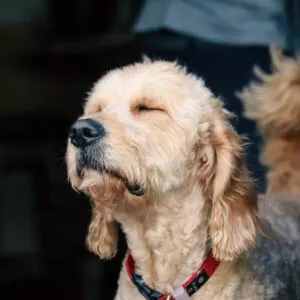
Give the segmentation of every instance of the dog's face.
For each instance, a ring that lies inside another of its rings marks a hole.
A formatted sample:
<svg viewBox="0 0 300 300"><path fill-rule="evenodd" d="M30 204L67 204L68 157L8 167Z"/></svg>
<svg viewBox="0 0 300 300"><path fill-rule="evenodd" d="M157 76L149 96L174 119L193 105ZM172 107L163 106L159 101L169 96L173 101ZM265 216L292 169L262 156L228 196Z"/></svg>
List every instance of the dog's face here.
<svg viewBox="0 0 300 300"><path fill-rule="evenodd" d="M99 176L103 175L120 180L130 194L155 193L163 193L181 186L188 178L190 170L187 165L190 160L199 131L207 122L206 118L212 107L205 102L214 100L210 93L201 82L192 77L188 78L181 70L170 63L159 62L155 63L146 63L111 72L96 84L85 106L84 113L79 122L74 125L71 134L79 135L70 140L68 148L68 163L70 179L74 186L81 189ZM100 133L93 140L82 145L76 144L76 139L90 139L84 136L87 130L93 130ZM199 101L199 92L204 102ZM77 125L83 127L78 129Z"/></svg>
<svg viewBox="0 0 300 300"><path fill-rule="evenodd" d="M101 256L111 256L115 250L114 229L106 224L113 224L114 210L133 211L141 210L150 205L152 201L161 201L170 191L186 189L196 184L201 186L212 207L211 231L216 233L213 238L217 239L214 248L221 247L225 258L231 258L231 252L241 252L252 239L255 231L255 221L252 217L255 201L250 200L250 190L248 178L241 157L241 146L238 138L227 121L227 114L223 109L221 104L197 77L188 74L174 63L147 61L110 72L96 84L87 101L83 114L70 130L67 154L68 173L72 185L77 189L84 191L92 197L96 213L90 228L89 241L90 248ZM241 215L246 216L245 225L249 234L243 239L232 241L227 237L221 237L218 229L227 227L231 236L235 230L235 218L239 223ZM223 212L217 212L222 208L226 216L222 219ZM232 200L245 197L236 203ZM228 247L228 240L235 245ZM228 204L229 209L224 208L224 202ZM232 192L227 191L232 188Z"/></svg>

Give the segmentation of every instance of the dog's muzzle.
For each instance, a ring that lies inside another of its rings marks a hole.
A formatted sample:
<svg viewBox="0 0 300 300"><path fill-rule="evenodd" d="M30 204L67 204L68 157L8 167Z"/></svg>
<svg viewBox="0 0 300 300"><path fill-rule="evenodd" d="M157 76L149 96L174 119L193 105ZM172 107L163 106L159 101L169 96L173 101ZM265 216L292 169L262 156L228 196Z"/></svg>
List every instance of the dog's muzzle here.
<svg viewBox="0 0 300 300"><path fill-rule="evenodd" d="M84 168L96 170L100 172L106 173L123 180L126 185L129 192L133 195L138 196L142 196L145 192L144 188L140 185L135 183L128 183L125 177L118 172L107 167L104 162L105 158L104 150L105 146L101 143L91 146L103 138L107 134L102 124L92 119L82 119L73 123L70 128L69 133L69 137L72 144L79 150L77 154L77 172L79 177L80 177Z"/></svg>

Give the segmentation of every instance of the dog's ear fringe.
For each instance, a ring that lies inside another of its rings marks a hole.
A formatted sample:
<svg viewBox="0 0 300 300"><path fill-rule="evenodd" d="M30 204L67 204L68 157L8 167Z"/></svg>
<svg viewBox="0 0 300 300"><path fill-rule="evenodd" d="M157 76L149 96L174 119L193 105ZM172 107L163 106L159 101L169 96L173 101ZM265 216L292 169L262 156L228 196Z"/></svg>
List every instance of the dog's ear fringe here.
<svg viewBox="0 0 300 300"><path fill-rule="evenodd" d="M96 208L93 208L92 216L88 231L88 234L86 239L86 243L89 250L90 251L102 259L110 259L114 257L117 251L117 244L118 230L116 222L113 220L112 216L109 211L102 211Z"/></svg>
<svg viewBox="0 0 300 300"><path fill-rule="evenodd" d="M255 244L256 236L259 229L259 225L257 213L257 201L255 188L244 162L242 140L229 123L226 116L221 114L220 120L216 120L212 130L212 143L215 153L215 161L213 169L214 174L211 178L210 186L212 186L211 195L211 212L209 224L211 246L215 257L221 261L229 261L236 258L250 247Z"/></svg>

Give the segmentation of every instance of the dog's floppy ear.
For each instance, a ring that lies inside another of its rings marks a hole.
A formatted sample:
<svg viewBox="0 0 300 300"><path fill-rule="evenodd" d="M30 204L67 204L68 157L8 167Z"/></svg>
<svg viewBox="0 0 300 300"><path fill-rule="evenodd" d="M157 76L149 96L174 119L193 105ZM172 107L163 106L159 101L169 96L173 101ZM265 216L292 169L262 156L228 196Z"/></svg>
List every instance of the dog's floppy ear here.
<svg viewBox="0 0 300 300"><path fill-rule="evenodd" d="M117 248L117 227L116 223L113 219L112 215L109 211L101 210L97 207L93 207L92 218L89 226L88 233L86 241L89 250L98 256L103 259L107 259L112 258L116 254Z"/></svg>
<svg viewBox="0 0 300 300"><path fill-rule="evenodd" d="M214 256L221 261L232 260L255 243L257 228L256 195L253 184L248 174L244 161L241 139L231 126L229 122L225 111L220 114L220 118L215 120L210 133L211 145L214 152L214 163L212 169L213 174L211 177L210 185L211 211L209 227L211 244Z"/></svg>
<svg viewBox="0 0 300 300"><path fill-rule="evenodd" d="M114 218L114 199L120 198L120 188L117 182L112 180L108 181L107 178L102 178L104 183L101 185L92 185L85 190L91 199L92 212L92 216L88 231L87 239L86 240L89 250L98 256L103 259L110 259L116 254L117 250L118 229L117 224Z"/></svg>
<svg viewBox="0 0 300 300"><path fill-rule="evenodd" d="M89 173L80 186L80 190L87 194L91 200L92 212L92 217L88 232L87 239L86 239L89 250L101 258L106 259L112 258L116 254L117 250L118 227L115 219L116 207L122 204L122 199L124 198L125 186L121 180L112 177L108 174L103 174L99 175L98 173L89 171ZM87 176L92 174L94 176Z"/></svg>

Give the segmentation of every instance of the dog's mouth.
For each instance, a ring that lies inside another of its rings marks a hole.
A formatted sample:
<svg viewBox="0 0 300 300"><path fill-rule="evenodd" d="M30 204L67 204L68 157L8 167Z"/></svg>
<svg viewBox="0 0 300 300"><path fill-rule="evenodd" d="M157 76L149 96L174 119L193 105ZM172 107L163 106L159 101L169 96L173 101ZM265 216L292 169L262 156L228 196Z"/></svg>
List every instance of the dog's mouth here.
<svg viewBox="0 0 300 300"><path fill-rule="evenodd" d="M126 177L122 174L119 171L105 168L103 168L99 170L96 170L100 173L106 174L110 176L114 177L122 181L125 185L127 189L132 195L136 196L140 196L144 195L145 191L141 184L135 183L130 183Z"/></svg>
<svg viewBox="0 0 300 300"><path fill-rule="evenodd" d="M108 167L103 163L101 163L101 161L90 160L90 158L87 162L85 158L81 156L77 164L77 176L81 179L83 179L85 172L83 171L88 170L93 170L99 172L97 173L108 175L119 180L123 182L127 189L129 193L135 196L141 196L145 194L145 189L142 184L135 182L129 182L129 181L125 175L119 170L114 169L110 167Z"/></svg>

